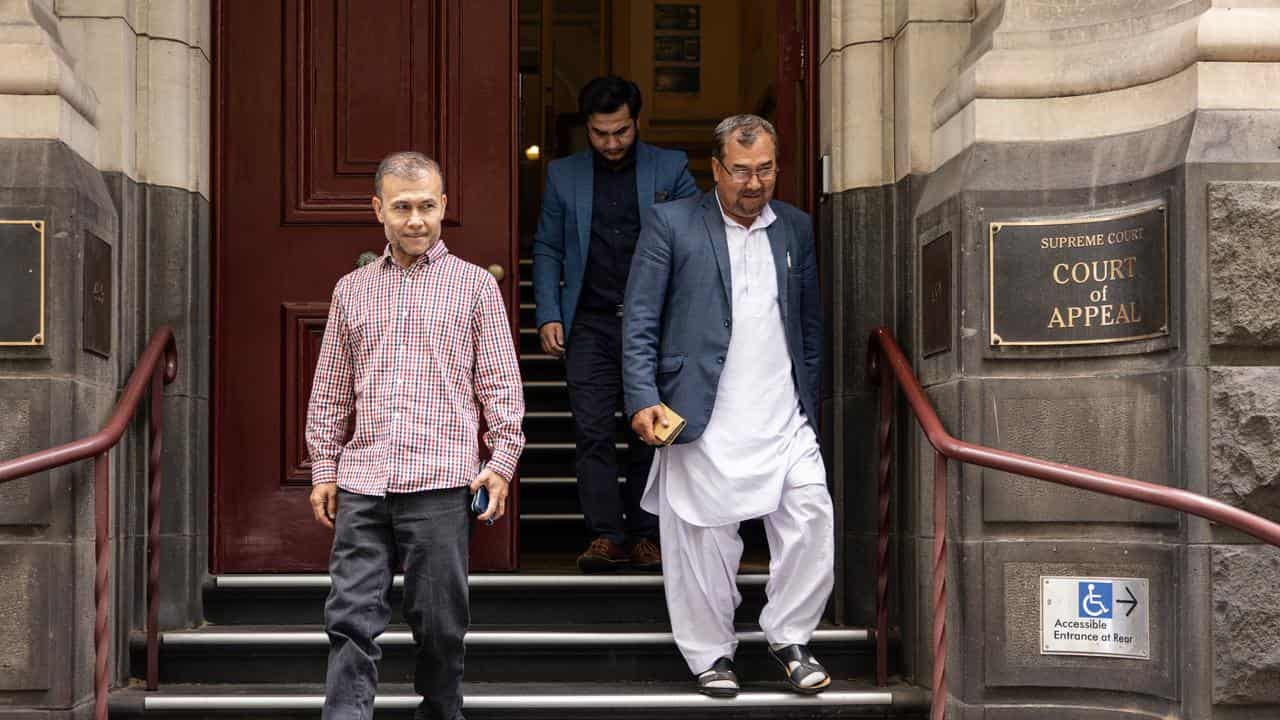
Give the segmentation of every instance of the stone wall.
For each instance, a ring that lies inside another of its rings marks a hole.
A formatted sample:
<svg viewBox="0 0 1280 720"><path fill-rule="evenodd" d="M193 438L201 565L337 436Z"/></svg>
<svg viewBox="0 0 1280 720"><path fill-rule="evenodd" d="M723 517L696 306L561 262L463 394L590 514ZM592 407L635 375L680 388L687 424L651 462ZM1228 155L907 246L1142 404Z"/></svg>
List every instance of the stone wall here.
<svg viewBox="0 0 1280 720"><path fill-rule="evenodd" d="M1153 0L1132 3L1006 0L967 3L849 2L823 1L822 146L832 158L832 194L823 199L824 280L829 284L833 369L829 421L841 441L833 471L849 505L844 522L846 581L870 587L874 524L873 396L860 375L862 348L871 325L889 324L903 345L950 433L963 439L1202 493L1280 521L1280 462L1274 444L1280 401L1271 390L1280 362L1274 243L1280 228L1280 95L1280 9L1268 2ZM1280 715L1280 667L1273 650L1280 621L1271 597L1280 555L1243 534L1177 513L952 463L948 486L949 600L948 718L1249 718ZM1113 211L1155 201L1167 204L1169 336L1106 346L995 349L988 342L987 222ZM1034 580L1042 575L1134 576L1151 580L1151 660L1040 655ZM931 669L932 449L900 407L896 428L895 594L906 675L927 685ZM925 357L921 350L923 304L918 281L923 246L949 233L951 240L950 350ZM868 590L846 592L851 621L870 620ZM917 12L928 12L930 22L911 23Z"/></svg>
<svg viewBox="0 0 1280 720"><path fill-rule="evenodd" d="M98 166L120 217L120 375L123 380L157 326L173 327L178 347L179 374L165 396L164 486L161 505L162 625L183 626L202 620L200 585L207 571L210 279L212 268L210 245L211 6L208 0L58 0L55 6L67 50L79 60L85 80L103 98L97 122L100 136ZM136 433L124 450L129 480L115 508L123 520L125 541L119 559L124 567L140 568L145 553L146 455L142 433ZM143 586L144 573L122 579L120 602L137 596ZM135 626L143 621L139 605L133 606Z"/></svg>
<svg viewBox="0 0 1280 720"><path fill-rule="evenodd" d="M6 459L92 434L102 426L151 331L163 323L174 326L179 350L179 379L166 390L161 521L162 625L185 626L201 619L200 589L207 565L209 182L210 7L207 0L5 0L0 3L0 65L19 69L0 78L0 218L42 218L46 224L47 342L43 348L0 348L0 415L7 421L0 439L0 458ZM92 463L88 461L0 487L0 684L0 717L84 717L91 710L94 538ZM144 412L112 453L113 619L116 631L112 653L117 681L127 675L128 631L142 627L144 617L147 443ZM82 348L84 244L90 236L110 246L111 350L105 358Z"/></svg>

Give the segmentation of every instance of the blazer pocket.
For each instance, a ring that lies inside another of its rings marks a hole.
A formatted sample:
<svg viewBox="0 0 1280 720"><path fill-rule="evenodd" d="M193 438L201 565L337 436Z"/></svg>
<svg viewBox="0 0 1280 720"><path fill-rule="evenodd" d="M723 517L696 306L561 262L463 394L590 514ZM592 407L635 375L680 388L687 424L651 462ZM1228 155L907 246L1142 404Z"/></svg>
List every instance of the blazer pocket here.
<svg viewBox="0 0 1280 720"><path fill-rule="evenodd" d="M659 358L658 369L658 374L667 374L677 372L682 368L684 361L684 354L675 354L671 355L664 355Z"/></svg>

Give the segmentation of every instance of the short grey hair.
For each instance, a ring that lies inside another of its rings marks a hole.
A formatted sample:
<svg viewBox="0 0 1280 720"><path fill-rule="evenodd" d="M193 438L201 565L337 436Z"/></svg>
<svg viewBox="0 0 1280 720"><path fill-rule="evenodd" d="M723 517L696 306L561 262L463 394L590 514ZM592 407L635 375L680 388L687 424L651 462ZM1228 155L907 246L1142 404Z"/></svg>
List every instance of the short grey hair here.
<svg viewBox="0 0 1280 720"><path fill-rule="evenodd" d="M725 149L730 139L734 140L744 147L750 147L754 145L760 133L766 134L772 139L776 150L778 142L777 133L773 125L763 118L752 114L740 114L726 118L717 125L714 132L714 144L713 155L718 159L723 159L725 155Z"/></svg>
<svg viewBox="0 0 1280 720"><path fill-rule="evenodd" d="M380 198L383 178L390 175L406 179L419 179L433 173L440 178L442 193L444 189L444 177L440 167L436 161L422 153L415 151L399 151L388 154L379 164L374 177L375 193Z"/></svg>

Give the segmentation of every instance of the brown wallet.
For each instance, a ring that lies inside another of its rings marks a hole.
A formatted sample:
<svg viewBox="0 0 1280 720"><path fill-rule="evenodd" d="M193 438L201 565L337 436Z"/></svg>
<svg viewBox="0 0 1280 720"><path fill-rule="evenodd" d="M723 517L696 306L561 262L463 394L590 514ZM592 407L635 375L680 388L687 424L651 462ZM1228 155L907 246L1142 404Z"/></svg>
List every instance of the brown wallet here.
<svg viewBox="0 0 1280 720"><path fill-rule="evenodd" d="M684 428L686 424L686 420L663 402L660 406L666 414L669 424L665 427L660 423L655 423L654 430L654 434L659 441L660 446L669 446Z"/></svg>

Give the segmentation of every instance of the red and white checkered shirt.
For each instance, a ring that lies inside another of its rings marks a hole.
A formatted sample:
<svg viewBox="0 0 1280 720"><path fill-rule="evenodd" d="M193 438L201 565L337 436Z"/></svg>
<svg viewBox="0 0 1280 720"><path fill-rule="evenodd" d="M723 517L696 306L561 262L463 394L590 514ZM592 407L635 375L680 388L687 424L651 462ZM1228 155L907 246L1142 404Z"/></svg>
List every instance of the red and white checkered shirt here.
<svg viewBox="0 0 1280 720"><path fill-rule="evenodd" d="M479 472L479 431L481 410L488 425L484 440L492 454L487 467L510 481L525 443L521 425L524 409L521 380L510 325L497 284L487 271L449 254L441 239L405 270L395 263L388 248L380 259L341 278L335 287L314 379L305 434L312 459L312 484L335 482L349 492L375 496L459 487L470 483ZM344 443L353 409L356 426L350 440Z"/></svg>

